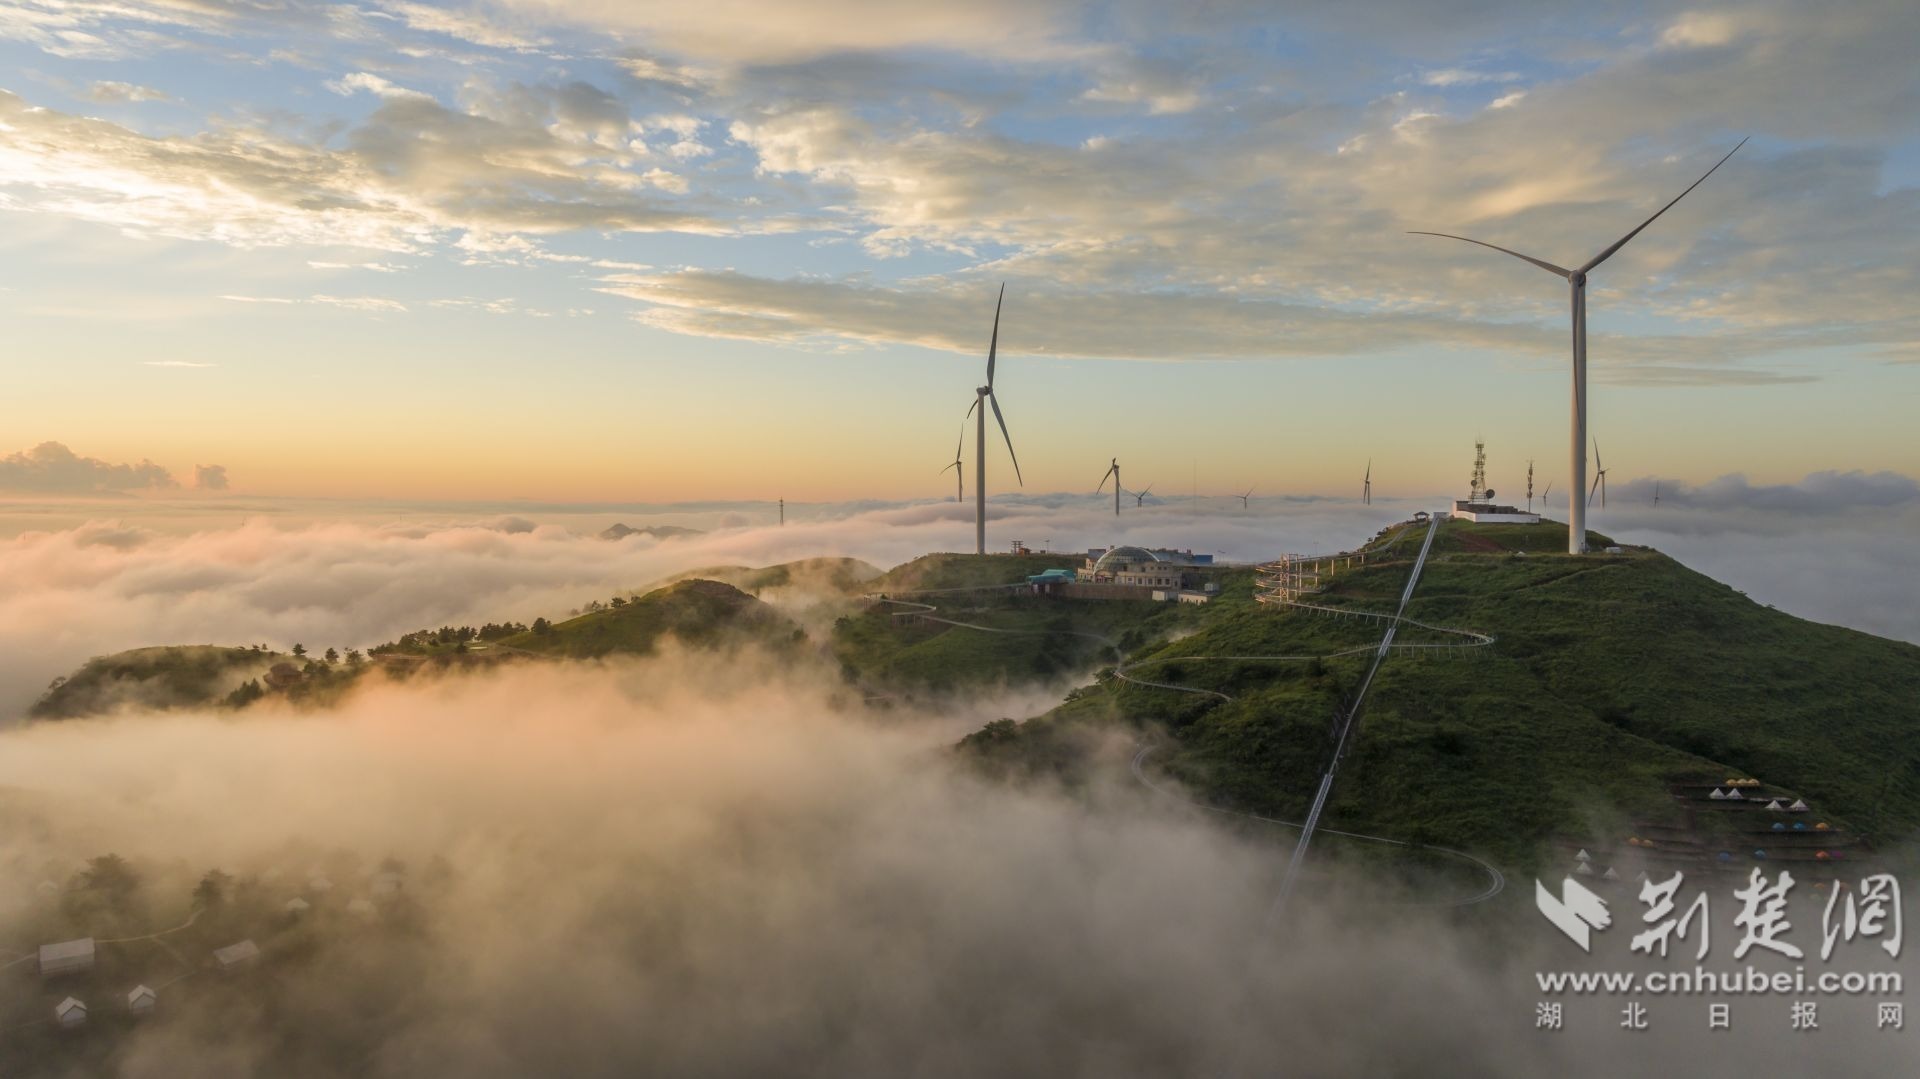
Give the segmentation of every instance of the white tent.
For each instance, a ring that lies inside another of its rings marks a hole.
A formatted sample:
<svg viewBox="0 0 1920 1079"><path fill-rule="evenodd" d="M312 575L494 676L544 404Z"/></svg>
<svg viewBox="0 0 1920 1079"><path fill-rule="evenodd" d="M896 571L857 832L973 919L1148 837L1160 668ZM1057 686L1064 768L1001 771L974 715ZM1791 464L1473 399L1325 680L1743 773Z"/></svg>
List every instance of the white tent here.
<svg viewBox="0 0 1920 1079"><path fill-rule="evenodd" d="M1740 800L1744 797L1742 793L1739 789L1733 789L1728 792L1726 797L1731 800Z"/></svg>
<svg viewBox="0 0 1920 1079"><path fill-rule="evenodd" d="M1783 811L1785 807L1784 808L1778 798L1771 800L1765 808L1770 811Z"/></svg>
<svg viewBox="0 0 1920 1079"><path fill-rule="evenodd" d="M87 1018L87 1007L85 1003L70 995L54 1007L54 1014L57 1024L64 1028L74 1028L83 1025Z"/></svg>
<svg viewBox="0 0 1920 1079"><path fill-rule="evenodd" d="M332 881L324 875L316 875L308 881L308 890L313 893L322 894L331 891L334 886Z"/></svg>
<svg viewBox="0 0 1920 1079"><path fill-rule="evenodd" d="M1727 794L1717 787L1716 787L1709 796L1710 799L1717 800L1721 800L1726 798Z"/></svg>
<svg viewBox="0 0 1920 1079"><path fill-rule="evenodd" d="M138 1015L151 1013L154 1009L157 1001L157 994L153 989L141 983L127 994L128 1010L133 1014Z"/></svg>
<svg viewBox="0 0 1920 1079"><path fill-rule="evenodd" d="M38 957L39 971L43 977L64 974L81 972L92 969L95 958L95 940L89 937L43 945L39 948Z"/></svg>
<svg viewBox="0 0 1920 1079"><path fill-rule="evenodd" d="M347 904L346 908L348 912L364 918L371 918L375 913L375 909L372 903L364 897L356 897Z"/></svg>
<svg viewBox="0 0 1920 1079"><path fill-rule="evenodd" d="M1602 875L1603 879L1612 880L1618 880L1619 876L1613 867L1608 867Z"/></svg>
<svg viewBox="0 0 1920 1079"><path fill-rule="evenodd" d="M310 904L305 899L298 897L294 897L285 904L285 910L290 914L299 915L304 913L310 909Z"/></svg>
<svg viewBox="0 0 1920 1079"><path fill-rule="evenodd" d="M1584 863L1591 860L1590 855L1584 849L1580 849L1575 856L1576 861Z"/></svg>
<svg viewBox="0 0 1920 1079"><path fill-rule="evenodd" d="M1575 872L1580 875L1592 875L1593 871L1587 862L1582 862L1577 865Z"/></svg>
<svg viewBox="0 0 1920 1079"><path fill-rule="evenodd" d="M1789 811L1798 812L1805 812L1809 811L1808 805L1803 800L1797 799L1788 807Z"/></svg>

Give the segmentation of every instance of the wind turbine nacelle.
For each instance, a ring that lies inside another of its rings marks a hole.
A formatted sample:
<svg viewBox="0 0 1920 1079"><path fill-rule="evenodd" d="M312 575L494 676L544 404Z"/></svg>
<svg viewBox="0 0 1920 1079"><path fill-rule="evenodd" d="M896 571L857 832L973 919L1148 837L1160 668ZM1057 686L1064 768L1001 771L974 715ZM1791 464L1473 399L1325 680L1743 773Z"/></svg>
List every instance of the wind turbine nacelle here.
<svg viewBox="0 0 1920 1079"><path fill-rule="evenodd" d="M1587 282L1587 276L1584 272L1574 271L1569 275L1569 279L1572 284L1576 286L1584 286Z"/></svg>

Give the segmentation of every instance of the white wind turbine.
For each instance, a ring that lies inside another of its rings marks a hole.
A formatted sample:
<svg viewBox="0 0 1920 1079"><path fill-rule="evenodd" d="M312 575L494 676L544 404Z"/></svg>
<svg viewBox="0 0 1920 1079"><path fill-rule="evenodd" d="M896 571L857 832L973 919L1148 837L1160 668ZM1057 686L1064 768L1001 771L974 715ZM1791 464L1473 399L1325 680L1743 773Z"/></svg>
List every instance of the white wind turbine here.
<svg viewBox="0 0 1920 1079"><path fill-rule="evenodd" d="M1604 467L1598 447L1596 438L1593 443L1595 464L1595 478L1593 486L1589 493L1587 505L1590 507L1597 492L1602 509L1606 507L1606 480L1607 471Z"/></svg>
<svg viewBox="0 0 1920 1079"><path fill-rule="evenodd" d="M1144 489L1137 493L1136 508L1143 507L1145 498L1150 494L1152 485L1151 483Z"/></svg>
<svg viewBox="0 0 1920 1079"><path fill-rule="evenodd" d="M986 554L985 535L986 509L985 479L986 461L986 408L982 407L983 402L990 407L1006 441L1018 482L1024 486L1015 454L995 394L993 385L997 350L997 333L1004 293L1003 283L997 302L988 359L986 385L977 388L975 400L966 416L973 417L978 410L976 434L976 554Z"/></svg>
<svg viewBox="0 0 1920 1079"><path fill-rule="evenodd" d="M962 451L964 446L965 425L963 419L963 425L956 448L956 455L952 463L940 470L941 474L951 469L955 471L957 488L956 502L964 502L964 472Z"/></svg>
<svg viewBox="0 0 1920 1079"><path fill-rule="evenodd" d="M1096 494L1104 489L1106 481L1109 477L1113 479L1115 486L1114 501L1115 515L1119 517L1121 492L1120 475L1120 467L1117 462L1117 458L1114 458L1096 490Z"/></svg>
<svg viewBox="0 0 1920 1079"><path fill-rule="evenodd" d="M1637 227L1576 269L1569 269L1489 243L1461 236L1416 230L1411 233L1461 240L1505 253L1566 279L1571 288L1572 380L1570 458L1571 483L1569 492L1569 553L1580 554L1586 552L1585 508L1577 493L1586 487L1585 445L1586 441L1586 370L1587 346L1585 294L1588 274L1604 262L1701 183L1746 143L1745 138L1737 146L1678 196Z"/></svg>
<svg viewBox="0 0 1920 1079"><path fill-rule="evenodd" d="M1249 508L1250 497L1254 490L1251 486L1246 493L1236 496L1240 498L1243 504L1243 512Z"/></svg>

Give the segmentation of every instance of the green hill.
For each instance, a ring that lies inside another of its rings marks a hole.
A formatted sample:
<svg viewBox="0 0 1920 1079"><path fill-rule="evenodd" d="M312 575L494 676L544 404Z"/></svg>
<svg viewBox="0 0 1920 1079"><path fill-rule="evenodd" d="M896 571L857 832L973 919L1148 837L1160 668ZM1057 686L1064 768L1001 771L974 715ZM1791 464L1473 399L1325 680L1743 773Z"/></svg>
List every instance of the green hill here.
<svg viewBox="0 0 1920 1079"><path fill-rule="evenodd" d="M35 719L55 719L107 713L123 707L166 709L200 706L217 701L247 682L266 674L275 663L293 658L280 653L251 648L194 645L145 647L94 658L68 676L56 680L28 714Z"/></svg>
<svg viewBox="0 0 1920 1079"><path fill-rule="evenodd" d="M1016 583L1050 568L1079 568L1085 557L1076 554L980 555L937 553L923 556L893 568L867 583L867 591L878 593L981 587Z"/></svg>
<svg viewBox="0 0 1920 1079"><path fill-rule="evenodd" d="M1468 627L1497 638L1491 647L1393 654L1381 667L1327 812L1331 826L1485 851L1517 864L1533 860L1551 836L1628 834L1641 822L1729 835L1765 821L1708 813L1675 798L1674 785L1756 776L1769 790L1807 799L1833 825L1882 841L1905 836L1920 824L1920 648L1779 613L1650 549L1568 557L1563 526L1489 526L1445 523L1406 615L1432 626ZM1129 675L1224 692L1232 701L1110 681L1025 724L999 724L963 743L986 762L1007 769L1071 772L1081 763L1072 750L1101 729L1158 725L1172 738L1161 758L1168 769L1213 801L1298 820L1329 757L1331 718L1364 676L1368 655L1330 656L1379 641L1380 622L1297 609L1220 602L1190 636L1130 653ZM1417 554L1417 533L1360 567L1342 571L1314 603L1391 613ZM1203 660L1196 656L1322 656L1291 661ZM1402 628L1404 643L1445 643L1445 635Z"/></svg>
<svg viewBox="0 0 1920 1079"><path fill-rule="evenodd" d="M865 590L874 579L882 576L882 570L857 558L819 557L764 567L730 566L706 567L677 574L667 579L665 584L694 578L724 582L755 596L765 591L793 587L805 588L831 595L851 595Z"/></svg>
<svg viewBox="0 0 1920 1079"><path fill-rule="evenodd" d="M662 588L615 607L602 608L550 626L538 624L528 631L505 638L490 646L501 650L571 658L595 658L618 653L646 654L653 651L668 635L695 647L710 648L757 644L787 649L805 639L800 627L773 608L729 584L708 580L687 580Z"/></svg>
<svg viewBox="0 0 1920 1079"><path fill-rule="evenodd" d="M1070 555L975 555L933 554L900 565L865 586L870 594L904 597L907 603L876 601L834 623L832 650L845 676L875 690L951 692L970 687L1054 679L1114 661L1113 644L1134 649L1201 621L1200 608L1141 600L1073 600L1037 596L1000 586L1024 583L1027 577L1055 567L1076 568L1083 558ZM1228 593L1250 603L1251 573L1243 571L1225 579L1241 583ZM924 600L938 605L931 619L916 613L913 603ZM952 626L935 618L991 627L995 632Z"/></svg>

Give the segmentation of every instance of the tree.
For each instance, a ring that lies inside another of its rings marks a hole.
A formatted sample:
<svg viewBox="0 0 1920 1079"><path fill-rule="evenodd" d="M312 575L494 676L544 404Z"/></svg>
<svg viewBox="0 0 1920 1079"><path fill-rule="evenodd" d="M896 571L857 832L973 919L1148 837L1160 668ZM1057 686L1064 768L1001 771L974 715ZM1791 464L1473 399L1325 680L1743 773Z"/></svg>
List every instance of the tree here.
<svg viewBox="0 0 1920 1079"><path fill-rule="evenodd" d="M306 655L307 651L302 643L296 643L292 646L291 653L297 657L302 657Z"/></svg>
<svg viewBox="0 0 1920 1079"><path fill-rule="evenodd" d="M227 891L233 880L231 876L217 869L212 869L203 877L192 893L192 905L195 910L213 910L223 905L226 899Z"/></svg>
<svg viewBox="0 0 1920 1079"><path fill-rule="evenodd" d="M617 608L623 607L627 604L627 600L619 596L613 596L610 601L610 607Z"/></svg>
<svg viewBox="0 0 1920 1079"><path fill-rule="evenodd" d="M547 635L551 629L551 623L543 617L535 618L531 628L533 633L537 635Z"/></svg>
<svg viewBox="0 0 1920 1079"><path fill-rule="evenodd" d="M328 647L323 656L324 661L330 665L336 663L339 657L338 652L332 647Z"/></svg>
<svg viewBox="0 0 1920 1079"><path fill-rule="evenodd" d="M364 657L360 651L356 649L350 648L345 651L345 658L349 667L357 668L362 665L365 661Z"/></svg>

